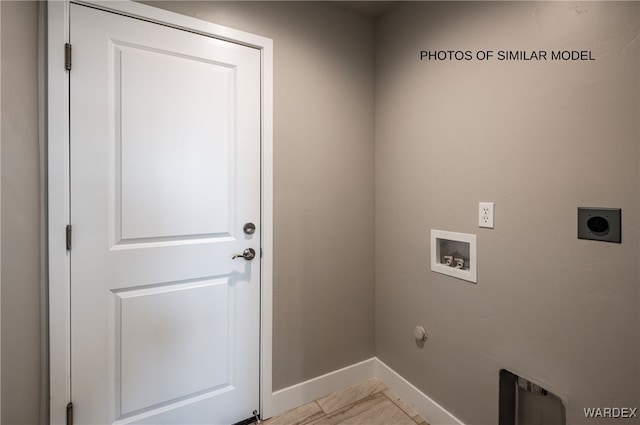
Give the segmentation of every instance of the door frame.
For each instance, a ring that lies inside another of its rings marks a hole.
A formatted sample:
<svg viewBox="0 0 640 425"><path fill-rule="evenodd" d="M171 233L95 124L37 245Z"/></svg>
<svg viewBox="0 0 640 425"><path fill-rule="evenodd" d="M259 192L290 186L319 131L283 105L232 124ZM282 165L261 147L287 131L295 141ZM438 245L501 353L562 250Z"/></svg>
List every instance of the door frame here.
<svg viewBox="0 0 640 425"><path fill-rule="evenodd" d="M50 424L66 424L66 406L71 400L70 307L70 257L66 247L66 226L70 224L69 157L69 71L65 70L64 44L69 42L69 11L71 3L81 4L236 43L259 49L261 53L261 236L262 249L260 288L260 413L264 419L272 416L272 379L273 253L273 40L132 1L48 0L47 56L47 121L48 241L49 317L49 356Z"/></svg>

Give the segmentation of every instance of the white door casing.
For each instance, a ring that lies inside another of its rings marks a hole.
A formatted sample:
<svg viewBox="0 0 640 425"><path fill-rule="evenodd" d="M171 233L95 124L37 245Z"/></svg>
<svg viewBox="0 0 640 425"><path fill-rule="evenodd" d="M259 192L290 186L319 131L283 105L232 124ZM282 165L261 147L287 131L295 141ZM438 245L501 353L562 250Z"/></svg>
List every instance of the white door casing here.
<svg viewBox="0 0 640 425"><path fill-rule="evenodd" d="M75 417L81 422L98 416L112 422L188 422L211 421L211 412L232 411L220 407L246 403L245 410L258 402L258 372L260 376L260 410L263 418L271 415L271 43L264 39L137 4L117 3L119 12L192 30L188 32L72 4L51 2L49 12L49 136L51 392L51 423L63 423L66 403L73 400ZM70 130L57 121L64 116L68 76L58 70L61 34L67 38L70 11L74 60L71 83L71 152L64 147ZM61 250L59 228L63 221L74 225L72 254ZM262 261L231 260L231 255L249 247L263 253ZM243 235L241 228L245 221L258 221L256 235ZM214 419L223 423L243 419L231 413ZM201 33L244 42L240 45L196 34ZM71 154L70 180L66 177L67 153ZM263 140L250 150L248 139Z"/></svg>

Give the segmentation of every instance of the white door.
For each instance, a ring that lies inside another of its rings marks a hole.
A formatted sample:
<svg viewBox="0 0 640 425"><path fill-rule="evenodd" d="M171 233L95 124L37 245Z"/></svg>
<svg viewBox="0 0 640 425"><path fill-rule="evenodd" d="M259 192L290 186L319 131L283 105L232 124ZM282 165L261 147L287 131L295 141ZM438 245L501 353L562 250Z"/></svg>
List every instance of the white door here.
<svg viewBox="0 0 640 425"><path fill-rule="evenodd" d="M70 191L72 234L71 265L71 396L76 424L100 424L123 423L230 424L250 417L259 407L260 257L260 52L256 49L76 4L70 10L70 32L74 65L70 73ZM257 253L253 260L231 257L250 248ZM256 233L243 232L244 223L255 223Z"/></svg>

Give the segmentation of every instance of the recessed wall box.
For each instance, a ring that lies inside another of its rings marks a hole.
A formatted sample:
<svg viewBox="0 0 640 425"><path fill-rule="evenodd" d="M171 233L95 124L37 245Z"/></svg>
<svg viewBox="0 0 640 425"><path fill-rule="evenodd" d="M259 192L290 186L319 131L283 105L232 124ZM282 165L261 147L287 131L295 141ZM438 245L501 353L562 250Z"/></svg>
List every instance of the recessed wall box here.
<svg viewBox="0 0 640 425"><path fill-rule="evenodd" d="M440 273L472 282L477 283L476 239L476 235L453 232L431 229L431 270Z"/></svg>
<svg viewBox="0 0 640 425"><path fill-rule="evenodd" d="M578 207L577 231L578 239L584 239L621 243L621 209L609 208L594 208Z"/></svg>

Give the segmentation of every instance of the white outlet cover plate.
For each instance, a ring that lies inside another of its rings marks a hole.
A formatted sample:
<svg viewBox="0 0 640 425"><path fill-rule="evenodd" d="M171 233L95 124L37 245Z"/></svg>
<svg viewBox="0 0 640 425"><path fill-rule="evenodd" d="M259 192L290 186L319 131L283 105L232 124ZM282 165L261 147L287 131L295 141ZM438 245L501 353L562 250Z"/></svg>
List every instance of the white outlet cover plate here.
<svg viewBox="0 0 640 425"><path fill-rule="evenodd" d="M494 202L479 202L478 226L482 228L494 228Z"/></svg>

